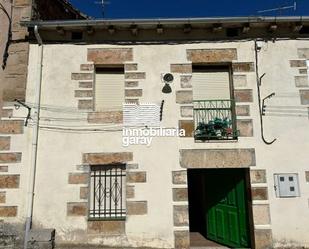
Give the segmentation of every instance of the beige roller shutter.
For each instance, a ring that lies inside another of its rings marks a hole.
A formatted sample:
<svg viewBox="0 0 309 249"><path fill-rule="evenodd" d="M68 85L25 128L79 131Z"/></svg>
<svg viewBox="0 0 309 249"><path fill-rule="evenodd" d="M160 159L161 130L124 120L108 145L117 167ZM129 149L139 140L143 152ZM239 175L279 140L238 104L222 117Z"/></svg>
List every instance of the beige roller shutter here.
<svg viewBox="0 0 309 249"><path fill-rule="evenodd" d="M122 106L124 102L124 74L117 72L96 72L95 91L95 111L114 110L122 110Z"/></svg>
<svg viewBox="0 0 309 249"><path fill-rule="evenodd" d="M193 84L193 100L211 100L230 99L230 88L229 71L206 71L204 72L193 72L192 80Z"/></svg>

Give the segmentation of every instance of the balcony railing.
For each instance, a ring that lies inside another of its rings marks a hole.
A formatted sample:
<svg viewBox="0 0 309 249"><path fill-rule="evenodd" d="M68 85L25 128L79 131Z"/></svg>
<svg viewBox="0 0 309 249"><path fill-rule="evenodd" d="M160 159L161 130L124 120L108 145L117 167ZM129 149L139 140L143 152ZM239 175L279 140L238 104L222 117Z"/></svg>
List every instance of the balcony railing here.
<svg viewBox="0 0 309 249"><path fill-rule="evenodd" d="M238 132L237 132L235 116L235 108L233 100L197 100L193 101L194 105L194 117L195 129L194 134L195 140L199 140L203 141L210 140L232 140L237 139Z"/></svg>

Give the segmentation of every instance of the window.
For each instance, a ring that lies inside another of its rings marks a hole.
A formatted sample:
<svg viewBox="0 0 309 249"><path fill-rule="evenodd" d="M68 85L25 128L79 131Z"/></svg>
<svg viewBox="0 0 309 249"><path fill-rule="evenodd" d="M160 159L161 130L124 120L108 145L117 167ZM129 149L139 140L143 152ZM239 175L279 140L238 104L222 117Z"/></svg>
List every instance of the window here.
<svg viewBox="0 0 309 249"><path fill-rule="evenodd" d="M115 110L117 111L122 110L122 106L124 101L124 68L96 68L95 87L95 111L104 111L109 110L107 111Z"/></svg>
<svg viewBox="0 0 309 249"><path fill-rule="evenodd" d="M89 219L124 219L126 215L125 190L125 180L126 174L125 169L125 165L121 164L117 165L109 165L91 166L90 185L89 208Z"/></svg>
<svg viewBox="0 0 309 249"><path fill-rule="evenodd" d="M300 195L299 192L298 174L290 174L284 173L286 174L274 174L275 189L276 195L276 196L281 198L286 197L296 197Z"/></svg>
<svg viewBox="0 0 309 249"><path fill-rule="evenodd" d="M235 104L232 96L233 96L231 89L231 74L229 66L194 66L192 78L193 86L194 119L195 125L195 132L194 136L196 140L206 141L207 140L224 140L237 139L237 133L235 115Z"/></svg>

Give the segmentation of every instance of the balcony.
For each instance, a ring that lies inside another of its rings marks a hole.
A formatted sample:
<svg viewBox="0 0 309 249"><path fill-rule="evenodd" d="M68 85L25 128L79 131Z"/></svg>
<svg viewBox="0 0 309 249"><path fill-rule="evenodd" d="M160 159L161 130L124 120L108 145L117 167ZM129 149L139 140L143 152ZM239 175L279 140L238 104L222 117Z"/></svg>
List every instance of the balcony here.
<svg viewBox="0 0 309 249"><path fill-rule="evenodd" d="M233 140L237 139L238 134L236 125L235 112L235 105L234 100L193 100L194 106L193 112L194 118L194 123L195 127L194 136L195 140L203 141L212 140Z"/></svg>

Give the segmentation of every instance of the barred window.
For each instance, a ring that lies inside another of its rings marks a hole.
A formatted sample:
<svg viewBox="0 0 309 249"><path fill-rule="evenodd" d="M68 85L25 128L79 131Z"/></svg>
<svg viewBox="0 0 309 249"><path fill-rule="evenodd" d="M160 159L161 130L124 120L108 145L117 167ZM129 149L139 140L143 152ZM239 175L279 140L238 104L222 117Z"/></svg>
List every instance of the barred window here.
<svg viewBox="0 0 309 249"><path fill-rule="evenodd" d="M115 165L101 165L91 166L90 184L89 209L89 219L124 219L126 215L125 190L125 181L126 173L124 164L119 164Z"/></svg>

